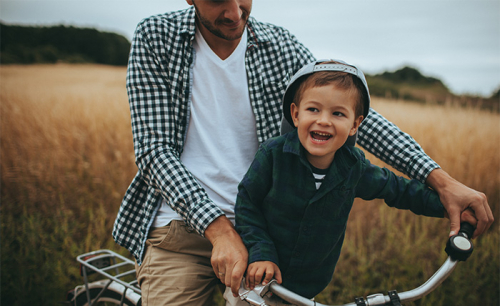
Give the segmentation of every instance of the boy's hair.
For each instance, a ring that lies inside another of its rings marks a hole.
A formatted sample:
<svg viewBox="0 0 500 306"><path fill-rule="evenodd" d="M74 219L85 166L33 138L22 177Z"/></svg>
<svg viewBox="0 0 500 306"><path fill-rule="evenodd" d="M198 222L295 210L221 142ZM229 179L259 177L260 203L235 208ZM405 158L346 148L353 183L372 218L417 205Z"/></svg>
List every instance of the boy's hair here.
<svg viewBox="0 0 500 306"><path fill-rule="evenodd" d="M298 106L306 89L330 85L334 85L341 89L349 91L350 90L354 90L357 96L357 99L355 107L355 116L358 117L364 115L364 102L366 98L366 94L365 87L360 79L352 74L338 71L319 71L304 77L304 79L300 84L296 91L292 102ZM327 62L323 62L320 64L340 64L335 61L329 61Z"/></svg>

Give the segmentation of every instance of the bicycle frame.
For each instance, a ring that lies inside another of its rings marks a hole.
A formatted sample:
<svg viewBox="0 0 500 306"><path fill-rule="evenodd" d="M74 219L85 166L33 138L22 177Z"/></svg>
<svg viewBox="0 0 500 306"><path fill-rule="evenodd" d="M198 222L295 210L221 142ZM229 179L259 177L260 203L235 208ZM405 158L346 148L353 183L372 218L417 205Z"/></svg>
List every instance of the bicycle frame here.
<svg viewBox="0 0 500 306"><path fill-rule="evenodd" d="M141 291L135 278L129 282L122 280L128 276L135 275L135 262L110 250L99 250L79 255L76 260L81 264L81 273L84 279L84 285L75 287L71 300L76 302L75 298L79 295L86 294L87 305L92 305L98 301L103 293L109 290L119 293L121 299L120 306L127 299L136 303L140 298ZM449 256L443 264L424 284L417 288L399 294L394 290L385 295L380 293L356 298L354 303L343 304L338 306L366 306L389 305L399 306L403 303L420 299L434 290L452 273L459 261L464 261L472 254L473 246L469 239L475 229L470 224L463 224L459 233L449 238L445 250ZM252 305L267 306L267 298L270 292L295 306L334 306L326 305L310 300L295 293L278 284L274 279L265 286L259 285L252 290L246 289L243 281L239 293L240 299ZM98 273L107 279L89 283L88 277L91 273ZM91 296L90 289L99 289L99 294Z"/></svg>
<svg viewBox="0 0 500 306"><path fill-rule="evenodd" d="M247 290L244 287L240 288L240 298L248 302L252 305L257 305L262 306L267 305L263 297L271 292L288 302L298 306L333 306L331 305L325 305L305 298L292 292L278 284L274 279L270 283L265 286L258 286L253 290ZM453 272L458 262L448 257L441 267L421 286L412 290L397 294L399 298L400 303L405 303L420 299L434 290ZM368 295L362 302L360 297L358 304L354 303L343 304L338 306L351 306L364 305L368 306L385 305L391 305L391 295L378 294Z"/></svg>

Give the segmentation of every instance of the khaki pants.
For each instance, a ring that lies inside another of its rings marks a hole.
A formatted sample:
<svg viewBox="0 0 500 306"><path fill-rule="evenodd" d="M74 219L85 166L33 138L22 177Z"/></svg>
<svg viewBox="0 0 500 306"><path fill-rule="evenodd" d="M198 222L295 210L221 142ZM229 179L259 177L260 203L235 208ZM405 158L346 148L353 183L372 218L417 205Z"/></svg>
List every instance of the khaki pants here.
<svg viewBox="0 0 500 306"><path fill-rule="evenodd" d="M212 304L212 296L217 285L221 284L215 275L210 262L212 246L208 240L188 228L183 221L172 221L168 226L152 229L148 237L143 263L139 267L136 262L137 277L142 293L142 305L148 306L165 305L175 306L180 305L191 305L196 306Z"/></svg>
<svg viewBox="0 0 500 306"><path fill-rule="evenodd" d="M211 243L186 226L183 221L174 220L168 226L152 229L146 242L146 249L143 262L141 266L136 265L137 278L142 291L142 305L147 306L167 305L172 306L208 306L212 305L213 294L216 287L222 288L226 302L226 306L244 306L250 304L233 297L229 287L224 291L224 286L216 277L210 262L212 249ZM267 304L274 306L290 305L279 301L279 299L266 299Z"/></svg>

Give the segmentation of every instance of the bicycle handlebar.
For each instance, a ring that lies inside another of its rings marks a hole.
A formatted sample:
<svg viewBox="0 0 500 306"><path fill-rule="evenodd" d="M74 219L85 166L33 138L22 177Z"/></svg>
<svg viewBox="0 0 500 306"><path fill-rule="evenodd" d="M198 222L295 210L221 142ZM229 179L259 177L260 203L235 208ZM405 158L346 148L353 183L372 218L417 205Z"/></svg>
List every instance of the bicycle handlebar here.
<svg viewBox="0 0 500 306"><path fill-rule="evenodd" d="M443 264L424 284L417 288L399 294L395 291L390 291L388 295L380 294L376 294L370 295L365 298L356 298L356 302L337 306L353 306L364 305L368 306L385 305L400 305L405 302L409 302L420 299L434 290L452 273L459 261L465 261L471 254L473 250L473 246L470 240L474 231L474 227L468 223L462 223L458 234L450 237L447 242L445 250L449 256ZM273 280L265 286L259 285L253 290L244 289L243 281L240 290L240 298L248 302L252 305L267 306L264 296L271 292L288 302L298 306L327 306L301 296L291 291L280 285L274 280Z"/></svg>
<svg viewBox="0 0 500 306"><path fill-rule="evenodd" d="M461 227L459 233L449 238L445 250L448 255L454 260L465 261L471 254L473 250L473 246L470 240L472 236L474 231L474 227L468 223L463 222L465 223L461 223Z"/></svg>

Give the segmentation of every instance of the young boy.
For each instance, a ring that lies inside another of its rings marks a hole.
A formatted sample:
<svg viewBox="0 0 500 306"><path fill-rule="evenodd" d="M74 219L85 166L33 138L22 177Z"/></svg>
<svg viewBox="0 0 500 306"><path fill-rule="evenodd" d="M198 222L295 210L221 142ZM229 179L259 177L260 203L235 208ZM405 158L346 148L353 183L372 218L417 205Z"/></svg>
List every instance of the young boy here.
<svg viewBox="0 0 500 306"><path fill-rule="evenodd" d="M285 118L295 127L293 131L265 142L261 145L250 168L241 182L235 208L236 218L236 228L249 252L249 264L246 275L246 287L252 289L259 283L265 284L274 278L285 287L307 298L312 298L323 290L331 280L339 257L345 234L347 221L354 199L358 197L367 200L382 198L389 206L401 209L409 209L416 214L443 218L444 210L437 194L420 182L399 177L387 169L370 164L361 150L345 143L348 139L355 137L359 125L368 114L370 102L369 92L364 75L358 68L341 61L332 62L315 62L305 66L293 77L284 95L283 106Z"/></svg>

